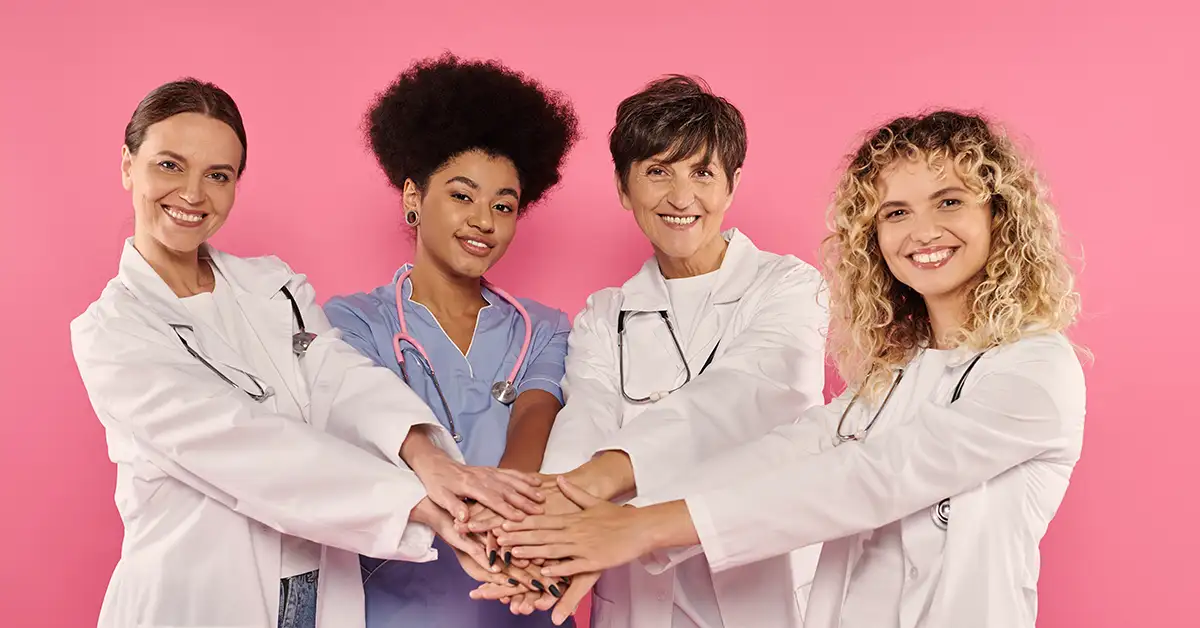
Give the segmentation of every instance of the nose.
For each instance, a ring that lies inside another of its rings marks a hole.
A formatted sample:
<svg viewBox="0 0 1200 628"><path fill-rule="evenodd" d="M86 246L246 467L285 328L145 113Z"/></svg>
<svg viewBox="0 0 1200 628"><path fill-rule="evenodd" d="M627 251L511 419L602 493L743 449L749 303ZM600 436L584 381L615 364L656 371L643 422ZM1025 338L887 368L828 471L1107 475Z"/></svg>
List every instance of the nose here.
<svg viewBox="0 0 1200 628"><path fill-rule="evenodd" d="M676 210L685 210L692 206L696 199L695 191L690 181L686 180L681 181L679 180L674 180L666 197L666 201Z"/></svg>
<svg viewBox="0 0 1200 628"><path fill-rule="evenodd" d="M198 173L197 175L189 176L184 186L179 192L180 198L190 205L200 205L205 199L205 194L203 182Z"/></svg>
<svg viewBox="0 0 1200 628"><path fill-rule="evenodd" d="M932 243L939 239L944 233L944 229L937 220L937 216L935 212L921 212L916 212L914 225L911 234L911 238L916 242L923 245Z"/></svg>
<svg viewBox="0 0 1200 628"><path fill-rule="evenodd" d="M474 210L468 216L468 225L484 233L490 233L494 231L494 220L491 207L481 203L474 206Z"/></svg>

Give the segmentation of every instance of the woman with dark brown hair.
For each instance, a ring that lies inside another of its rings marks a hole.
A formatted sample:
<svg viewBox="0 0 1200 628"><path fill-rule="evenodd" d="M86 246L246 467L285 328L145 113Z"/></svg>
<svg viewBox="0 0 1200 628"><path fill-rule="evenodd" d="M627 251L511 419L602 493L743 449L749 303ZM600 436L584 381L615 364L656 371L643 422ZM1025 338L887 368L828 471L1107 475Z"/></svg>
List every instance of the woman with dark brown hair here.
<svg viewBox="0 0 1200 628"><path fill-rule="evenodd" d="M187 79L159 86L140 102L126 129L121 162L122 182L133 198L135 234L125 242L117 275L70 328L74 356L95 412L105 428L110 457L117 465L116 501L126 530L120 559L111 578L98 623L113 628L137 626L295 628L363 626L363 589L357 555L421 562L431 560L434 533L484 566L483 550L456 533L453 519L467 520L467 497L511 518L539 510L538 479L518 472L464 466L451 438L419 397L386 369L372 364L331 328L305 278L276 257L238 258L207 244L229 217L246 160L246 135L238 108L228 94L210 83ZM479 568L479 579L501 578Z"/></svg>

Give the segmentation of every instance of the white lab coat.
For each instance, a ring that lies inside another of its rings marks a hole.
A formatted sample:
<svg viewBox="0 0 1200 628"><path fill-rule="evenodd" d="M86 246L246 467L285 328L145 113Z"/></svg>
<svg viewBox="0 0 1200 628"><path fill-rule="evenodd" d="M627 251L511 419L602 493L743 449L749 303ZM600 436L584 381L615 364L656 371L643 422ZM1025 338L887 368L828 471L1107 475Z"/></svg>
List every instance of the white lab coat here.
<svg viewBox="0 0 1200 628"><path fill-rule="evenodd" d="M973 354L965 350L930 352L922 357L915 373L909 371L864 442L835 445L837 423L851 396L847 392L828 406L812 409L805 417L733 452L659 499L687 495L686 502L713 571L732 573L800 546L824 542L809 600L805 628L839 628L847 587L871 532L898 520L902 530L926 520L930 506L951 496L951 518L940 556L920 556L922 564L940 564L941 573L932 586L902 586L899 609L900 628L1034 628L1037 608L1038 545L1061 502L1082 447L1086 386L1079 360L1064 335L1042 333L987 352L968 375L958 402L948 403ZM655 573L694 555L699 547L656 553L644 560ZM867 423L876 408L860 402L847 414L844 435ZM908 568L910 578L920 575Z"/></svg>
<svg viewBox="0 0 1200 628"><path fill-rule="evenodd" d="M719 453L763 435L824 399L824 337L829 315L823 281L817 270L797 258L759 251L744 234L731 230L723 234L730 243L718 277L691 338L679 338L695 379L676 392L653 404L632 404L624 399L618 386L617 321L619 310L650 312L671 310L665 281L653 257L622 287L602 290L590 296L571 333L563 388L566 400L550 435L542 471L561 474L584 463L600 450L623 450L631 457L639 494L651 493L688 475ZM781 558L716 575L712 581L722 617L708 619L712 626L778 628L797 626L819 548L815 546ZM675 575L670 572L653 575L635 564L606 571L595 589L593 622L596 628L665 628L672 624ZM634 398L674 387L685 380L685 370L665 323L654 313L627 317L625 336L625 389ZM710 367L698 374L717 342L721 341ZM772 614L770 620L762 620L766 606ZM795 602L779 603L782 595ZM794 575L789 560L796 560Z"/></svg>
<svg viewBox="0 0 1200 628"><path fill-rule="evenodd" d="M399 447L414 424L438 425L423 402L387 369L376 366L344 342L327 321L307 280L275 257L244 259L207 248L259 340L244 347L229 347L213 329L195 320L128 240L125 244L118 273L95 302L70 325L75 359L95 412L106 430L110 458L117 466L116 503L125 527L121 558L113 573L99 617L101 628L262 628L276 625L281 575L281 534L321 543L317 622L325 628L352 628L365 626L359 554L410 561L433 560L431 529L408 521L408 513L426 494L419 480L398 458ZM195 333L181 330L188 343L229 378L252 391L258 391L236 368L255 374L275 389L275 395L261 404L220 379L188 353L170 323L192 325ZM295 296L307 328L318 335L303 358L293 356L291 337L297 326L284 286ZM275 369L256 373L245 356L265 350ZM457 458L454 442L439 426L435 441Z"/></svg>

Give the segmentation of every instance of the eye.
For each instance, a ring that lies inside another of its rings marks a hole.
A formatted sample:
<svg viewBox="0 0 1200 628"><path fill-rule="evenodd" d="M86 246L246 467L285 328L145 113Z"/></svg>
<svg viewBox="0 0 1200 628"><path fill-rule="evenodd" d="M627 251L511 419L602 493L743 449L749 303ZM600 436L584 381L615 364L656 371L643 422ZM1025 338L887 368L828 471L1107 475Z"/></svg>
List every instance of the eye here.
<svg viewBox="0 0 1200 628"><path fill-rule="evenodd" d="M493 210L499 211L503 213L512 213L514 210L508 205L503 203L499 203L493 206Z"/></svg>
<svg viewBox="0 0 1200 628"><path fill-rule="evenodd" d="M216 172L209 175L213 180L221 183L225 183L230 181L230 177L226 173L220 172Z"/></svg>
<svg viewBox="0 0 1200 628"><path fill-rule="evenodd" d="M181 169L177 163L173 161L169 160L160 160L157 165L162 168L169 171L180 171Z"/></svg>
<svg viewBox="0 0 1200 628"><path fill-rule="evenodd" d="M962 201L957 199L947 198L942 201L939 205L939 208L956 208L962 206Z"/></svg>
<svg viewBox="0 0 1200 628"><path fill-rule="evenodd" d="M908 213L908 209L898 208L887 212L883 215L884 220L893 220L902 217Z"/></svg>
<svg viewBox="0 0 1200 628"><path fill-rule="evenodd" d="M716 176L711 170L705 169L701 169L696 172L696 175L701 178L710 179Z"/></svg>
<svg viewBox="0 0 1200 628"><path fill-rule="evenodd" d="M646 174L649 176L663 176L667 174L663 168L657 166L653 166L648 169Z"/></svg>
<svg viewBox="0 0 1200 628"><path fill-rule="evenodd" d="M471 198L467 195L463 193L459 192L451 192L450 197L458 201L462 202L469 203L473 202Z"/></svg>

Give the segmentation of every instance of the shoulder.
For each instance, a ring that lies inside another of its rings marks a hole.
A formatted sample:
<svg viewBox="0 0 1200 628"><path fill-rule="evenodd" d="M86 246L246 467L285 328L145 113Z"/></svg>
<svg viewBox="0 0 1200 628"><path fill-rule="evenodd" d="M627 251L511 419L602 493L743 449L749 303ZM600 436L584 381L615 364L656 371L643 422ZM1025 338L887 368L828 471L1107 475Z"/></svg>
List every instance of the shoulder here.
<svg viewBox="0 0 1200 628"><path fill-rule="evenodd" d="M526 311L530 318L535 333L543 328L551 333L570 330L570 320L565 312L561 310L532 299L524 298L517 298L517 300Z"/></svg>
<svg viewBox="0 0 1200 628"><path fill-rule="evenodd" d="M585 321L593 326L608 323L615 327L618 314L624 301L622 289L617 287L610 287L596 291L587 297L584 308L576 315L576 322Z"/></svg>
<svg viewBox="0 0 1200 628"><path fill-rule="evenodd" d="M1001 374L1026 381L1030 384L1046 391L1063 410L1082 411L1086 395L1085 377L1081 361L1075 347L1062 332L1036 332L1028 335L1015 342L990 350L980 360L977 366L981 378L989 374Z"/></svg>
<svg viewBox="0 0 1200 628"><path fill-rule="evenodd" d="M817 268L792 254L778 254L761 250L757 252L759 267L759 278L761 283L783 289L804 289L814 292L822 290L824 286L824 278Z"/></svg>
<svg viewBox="0 0 1200 628"><path fill-rule="evenodd" d="M357 326L365 323L369 326L384 325L389 318L397 317L395 312L394 285L385 283L369 292L360 292L333 296L325 304L323 308L332 325L339 327L347 327L358 321Z"/></svg>
<svg viewBox="0 0 1200 628"><path fill-rule="evenodd" d="M118 279L113 279L106 286L99 297L70 322L70 338L73 352L77 360L92 354L131 350L164 343L170 333L170 325L151 308L142 302Z"/></svg>

